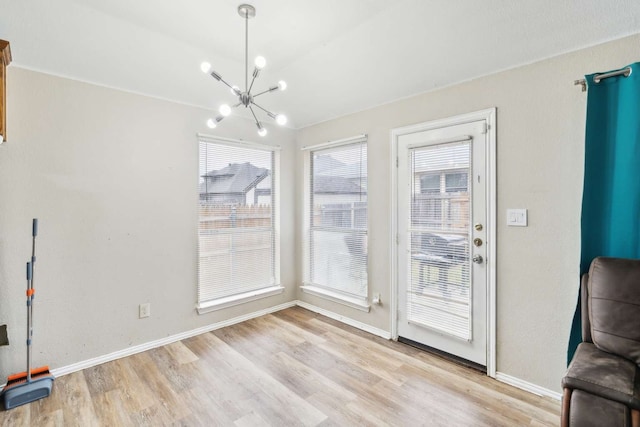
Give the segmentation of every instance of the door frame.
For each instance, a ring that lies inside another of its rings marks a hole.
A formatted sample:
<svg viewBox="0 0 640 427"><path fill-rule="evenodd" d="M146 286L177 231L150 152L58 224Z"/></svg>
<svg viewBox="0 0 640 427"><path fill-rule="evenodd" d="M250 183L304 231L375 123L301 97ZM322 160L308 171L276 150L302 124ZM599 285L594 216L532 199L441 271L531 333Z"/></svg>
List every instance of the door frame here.
<svg viewBox="0 0 640 427"><path fill-rule="evenodd" d="M391 268L391 293L390 297L391 331L392 339L397 340L398 336L398 209L398 138L404 135L483 120L487 123L485 162L487 184L486 199L487 220L486 251L486 281L487 285L486 304L487 323L486 328L487 333L486 342L487 355L486 360L487 375L495 379L496 374L496 286L497 258L496 254L497 222L496 135L496 115L497 111L495 107L483 110L392 129L391 134L390 155L392 174L391 197L391 227L390 242L392 263Z"/></svg>

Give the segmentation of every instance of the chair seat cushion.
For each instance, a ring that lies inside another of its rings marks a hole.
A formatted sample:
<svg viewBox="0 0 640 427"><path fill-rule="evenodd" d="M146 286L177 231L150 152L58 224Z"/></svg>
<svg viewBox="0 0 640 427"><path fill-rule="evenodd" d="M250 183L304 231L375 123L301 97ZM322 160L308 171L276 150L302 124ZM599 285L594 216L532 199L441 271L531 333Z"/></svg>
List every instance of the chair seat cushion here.
<svg viewBox="0 0 640 427"><path fill-rule="evenodd" d="M586 391L591 394L613 400L629 406L635 409L640 409L640 382L637 365L631 361L598 349L594 344L583 342L578 346L571 363L562 381L562 387Z"/></svg>
<svg viewBox="0 0 640 427"><path fill-rule="evenodd" d="M569 427L627 427L630 423L630 410L623 404L599 397L580 390L574 390L571 395Z"/></svg>

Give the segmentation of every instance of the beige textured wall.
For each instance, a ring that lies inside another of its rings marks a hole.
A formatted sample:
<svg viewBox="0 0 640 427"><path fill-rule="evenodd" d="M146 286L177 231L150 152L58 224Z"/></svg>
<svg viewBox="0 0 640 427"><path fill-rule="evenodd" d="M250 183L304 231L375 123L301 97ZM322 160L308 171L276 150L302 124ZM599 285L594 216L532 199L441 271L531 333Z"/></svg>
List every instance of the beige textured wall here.
<svg viewBox="0 0 640 427"><path fill-rule="evenodd" d="M289 301L295 298L295 271L291 262L282 262L281 279L287 290L281 295L199 316L195 312L197 269L196 249L198 149L196 132L211 133L204 124L209 111L25 70L12 65L8 70L8 141L0 146L0 324L8 323L11 345L0 347L0 378L25 368L25 341L24 266L30 255L30 226L33 216L41 219L37 253L34 364L57 368ZM294 131L270 128L266 142L283 146L281 163L291 165L294 159ZM289 209L282 212L282 258L287 261L294 257L293 211ZM254 127L240 121L228 120L219 129L218 135L257 141ZM294 189L292 168L283 167L281 184L283 206L293 205ZM138 319L138 303L151 302L151 318Z"/></svg>
<svg viewBox="0 0 640 427"><path fill-rule="evenodd" d="M369 261L370 292L381 292L384 305L365 313L299 292L300 299L384 330L390 330L390 216L391 192L390 131L394 128L497 106L498 219L497 326L497 370L553 391L560 391L560 379L565 370L566 349L578 286L580 214L586 96L572 82L585 74L614 69L639 60L640 34L630 37L417 96L312 126L297 132L298 147L365 133L369 135ZM507 208L528 208L530 225L526 228L505 226ZM300 234L302 204L298 199L296 228ZM298 197L302 195L302 167L297 169ZM300 266L302 248L299 234L297 253ZM298 165L302 165L302 153L298 150Z"/></svg>

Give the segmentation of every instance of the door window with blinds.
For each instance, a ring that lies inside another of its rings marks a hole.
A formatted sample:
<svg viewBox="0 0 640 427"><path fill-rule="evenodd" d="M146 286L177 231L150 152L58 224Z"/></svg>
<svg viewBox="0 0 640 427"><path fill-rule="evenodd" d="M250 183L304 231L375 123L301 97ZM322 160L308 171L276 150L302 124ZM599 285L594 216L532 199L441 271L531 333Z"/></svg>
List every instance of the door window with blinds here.
<svg viewBox="0 0 640 427"><path fill-rule="evenodd" d="M281 289L278 282L276 219L277 181L277 153L268 147L241 145L226 141L199 139L199 172L198 283L198 309L204 311L243 302L243 298L253 299L268 292Z"/></svg>
<svg viewBox="0 0 640 427"><path fill-rule="evenodd" d="M410 221L411 269L407 318L409 322L429 327L466 340L471 338L471 305L469 259L468 253L470 226L470 188L471 146L469 141L409 148L409 162L411 181Z"/></svg>
<svg viewBox="0 0 640 427"><path fill-rule="evenodd" d="M303 290L323 296L327 295L325 291L330 291L332 297L366 301L368 292L367 285L367 152L366 137L357 137L336 146L325 145L315 149L308 149L308 164L306 182L307 187L305 212L306 218L305 255L305 277Z"/></svg>

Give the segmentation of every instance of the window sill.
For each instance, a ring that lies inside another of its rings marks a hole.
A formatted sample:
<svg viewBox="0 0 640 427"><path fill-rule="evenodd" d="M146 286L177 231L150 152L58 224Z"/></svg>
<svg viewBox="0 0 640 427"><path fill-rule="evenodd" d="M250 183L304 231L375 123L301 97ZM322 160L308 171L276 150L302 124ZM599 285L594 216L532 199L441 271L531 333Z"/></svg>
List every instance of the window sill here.
<svg viewBox="0 0 640 427"><path fill-rule="evenodd" d="M241 304L275 295L280 294L284 291L284 287L280 285L276 285L265 288L240 294L222 298L197 304L196 307L198 314L203 314Z"/></svg>
<svg viewBox="0 0 640 427"><path fill-rule="evenodd" d="M361 311L369 312L371 307L366 298L362 298L349 296L333 291L309 284L305 284L300 287L302 291L331 301L336 302Z"/></svg>

